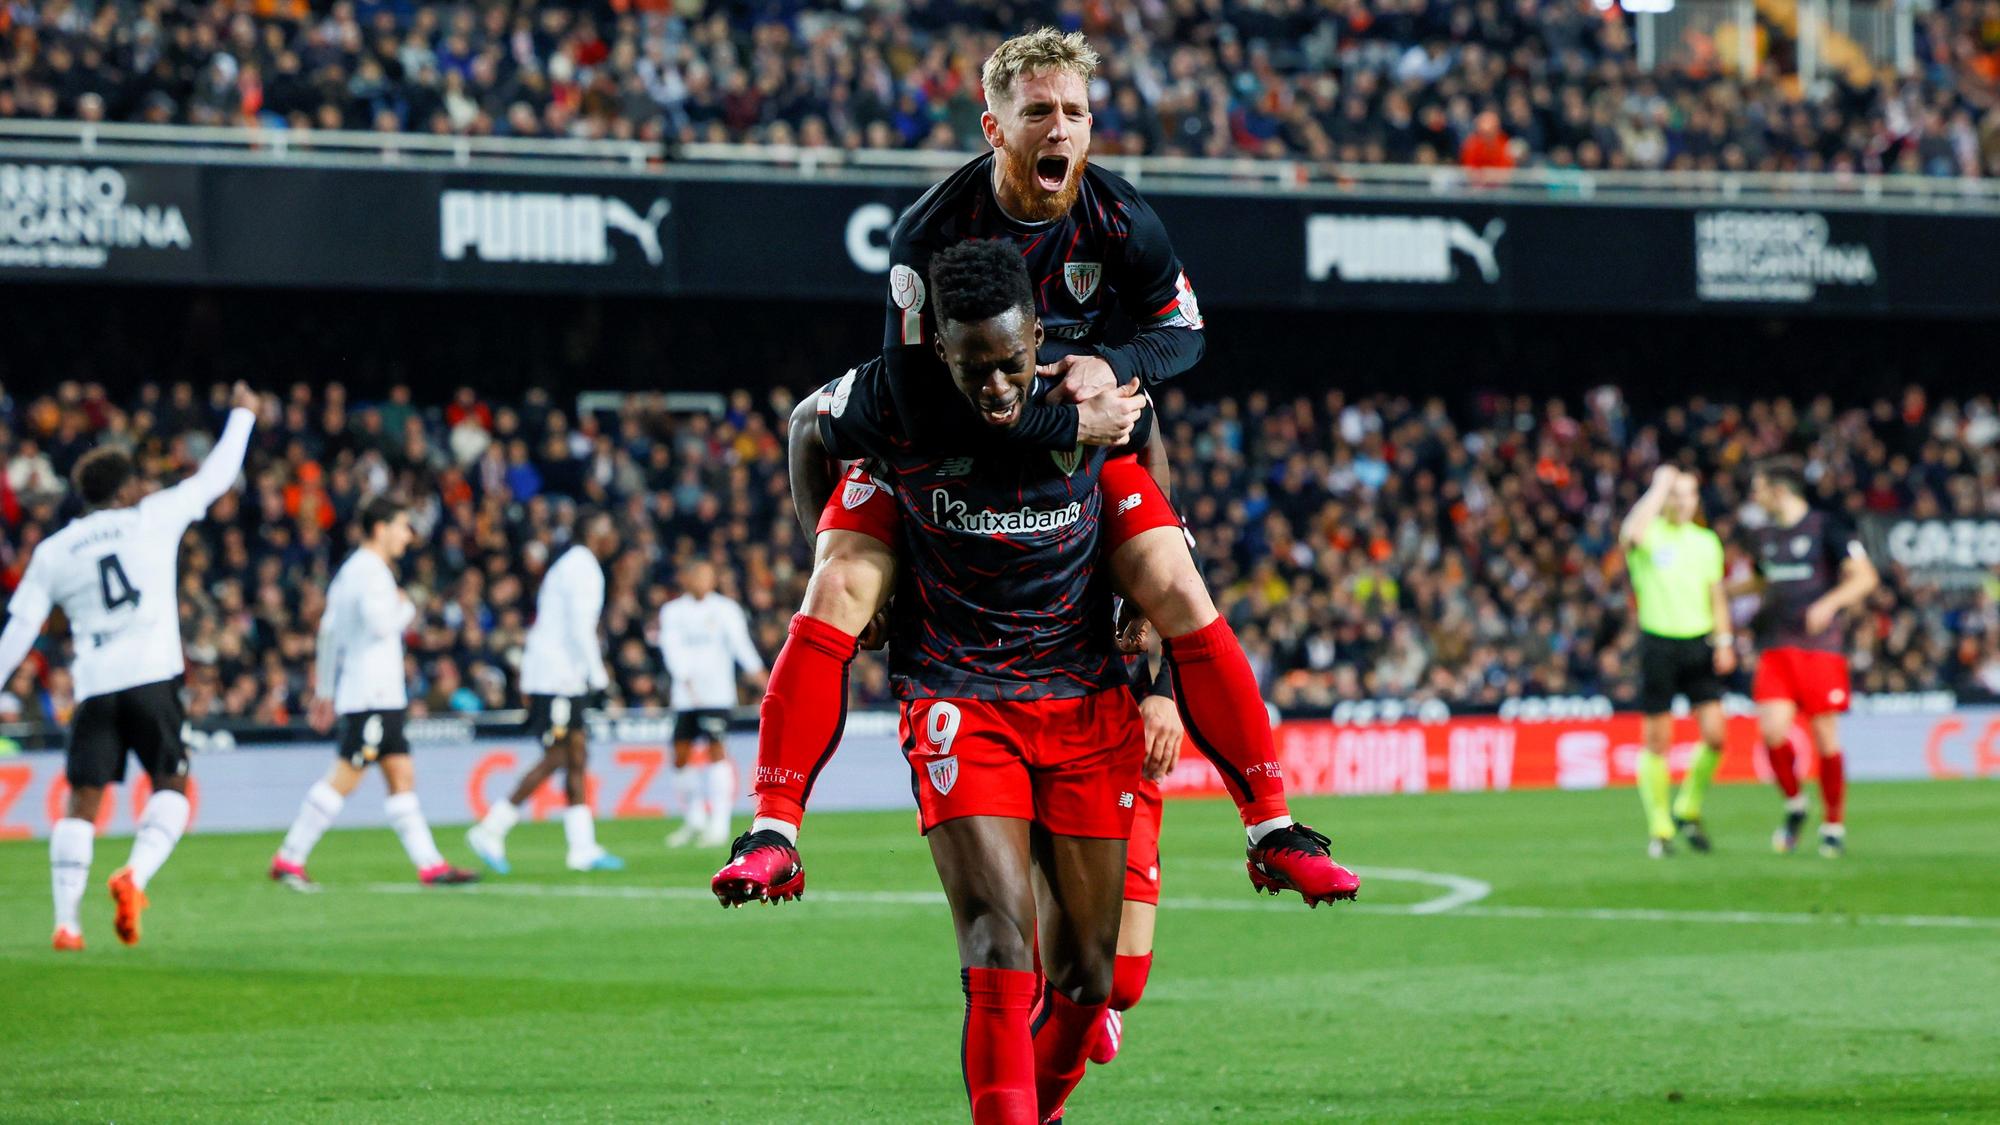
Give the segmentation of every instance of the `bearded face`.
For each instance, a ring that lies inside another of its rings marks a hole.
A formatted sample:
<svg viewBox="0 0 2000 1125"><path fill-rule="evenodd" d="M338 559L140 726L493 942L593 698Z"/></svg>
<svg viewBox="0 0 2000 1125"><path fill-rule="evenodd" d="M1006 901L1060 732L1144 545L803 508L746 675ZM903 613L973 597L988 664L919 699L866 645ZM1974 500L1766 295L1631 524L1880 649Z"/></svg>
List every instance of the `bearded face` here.
<svg viewBox="0 0 2000 1125"><path fill-rule="evenodd" d="M1032 222L1050 221L1069 211L1076 201L1087 160L1091 123L1085 83L1078 75L1065 71L1047 71L1022 77L1007 104L985 114L983 122L988 141L996 148L996 193L1003 208L1013 217Z"/></svg>

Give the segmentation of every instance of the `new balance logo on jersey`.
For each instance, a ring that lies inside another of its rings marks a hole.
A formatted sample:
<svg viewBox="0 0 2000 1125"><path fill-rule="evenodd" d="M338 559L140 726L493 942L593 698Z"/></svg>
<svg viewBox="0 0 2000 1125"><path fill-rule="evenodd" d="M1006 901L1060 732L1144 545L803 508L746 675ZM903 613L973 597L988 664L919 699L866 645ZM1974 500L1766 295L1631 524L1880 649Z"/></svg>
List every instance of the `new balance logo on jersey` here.
<svg viewBox="0 0 2000 1125"><path fill-rule="evenodd" d="M1121 792L1119 796L1118 803L1119 807L1124 808L1132 808L1135 804L1135 797L1133 793L1127 792Z"/></svg>
<svg viewBox="0 0 2000 1125"><path fill-rule="evenodd" d="M1143 502L1142 493L1133 493L1126 496L1119 501L1116 508L1117 514L1123 515L1139 507Z"/></svg>
<svg viewBox="0 0 2000 1125"><path fill-rule="evenodd" d="M975 462L973 458L966 457L948 459L940 463L936 476L942 478L961 478L970 475Z"/></svg>
<svg viewBox="0 0 2000 1125"><path fill-rule="evenodd" d="M940 489L932 491L933 507L933 522L943 529L979 535L1031 534L1058 531L1075 524L1082 516L1081 502L1073 502L1058 510L1026 508L1004 512L987 509L973 512L965 503L954 498L949 492Z"/></svg>
<svg viewBox="0 0 2000 1125"><path fill-rule="evenodd" d="M928 761L926 765L928 776L935 790L941 795L948 795L955 784L959 773L958 762L955 756L945 756Z"/></svg>

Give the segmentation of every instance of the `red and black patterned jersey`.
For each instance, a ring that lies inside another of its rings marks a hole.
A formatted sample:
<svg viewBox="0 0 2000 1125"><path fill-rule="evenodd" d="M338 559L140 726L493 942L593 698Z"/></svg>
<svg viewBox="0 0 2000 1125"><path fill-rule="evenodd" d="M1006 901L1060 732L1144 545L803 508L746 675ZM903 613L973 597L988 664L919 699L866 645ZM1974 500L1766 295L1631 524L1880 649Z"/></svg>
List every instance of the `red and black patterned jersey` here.
<svg viewBox="0 0 2000 1125"><path fill-rule="evenodd" d="M1844 521L1823 511L1812 511L1791 527L1768 526L1749 532L1750 546L1764 584L1763 603L1754 626L1760 648L1795 648L1834 652L1842 649L1839 621L1819 633L1809 633L1804 622L1808 607L1840 584L1843 564L1848 558L1865 558L1865 548L1853 529Z"/></svg>
<svg viewBox="0 0 2000 1125"><path fill-rule="evenodd" d="M818 418L821 441L836 459L867 461L872 482L846 481L837 501L855 507L869 499L873 488L889 489L900 510L899 574L889 636L892 689L899 699L959 698L1005 700L1077 697L1127 683L1124 661L1115 648L1109 570L1098 564L1102 514L1098 478L1106 461L1126 450L1085 446L1066 454L1024 446L985 445L960 451L917 442L884 384L885 369L879 359L866 362L819 391ZM1142 417L1134 442L1143 442L1151 425L1150 409Z"/></svg>
<svg viewBox="0 0 2000 1125"><path fill-rule="evenodd" d="M888 386L904 418L923 419L928 432L948 445L975 441L983 426L974 409L957 393L933 346L936 328L928 294L930 257L948 246L970 239L1006 240L1019 247L1026 260L1046 337L1038 359L1049 364L1068 354L1099 354L1125 382L1137 377L1149 386L1189 369L1203 354L1202 317L1192 288L1157 215L1126 180L1091 165L1083 170L1077 201L1066 215L1041 224L1020 223L1003 212L992 191L993 156L990 152L964 165L904 212L892 231L890 284L884 351ZM1007 442L1067 450L1075 446L1075 409L1038 405L1028 410L1009 435Z"/></svg>

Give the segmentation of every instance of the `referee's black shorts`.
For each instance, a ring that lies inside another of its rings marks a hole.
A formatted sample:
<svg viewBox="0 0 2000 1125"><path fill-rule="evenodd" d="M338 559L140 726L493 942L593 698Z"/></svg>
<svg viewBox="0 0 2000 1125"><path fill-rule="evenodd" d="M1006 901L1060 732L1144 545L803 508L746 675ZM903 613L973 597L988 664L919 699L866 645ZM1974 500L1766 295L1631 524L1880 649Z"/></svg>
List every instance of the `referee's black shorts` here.
<svg viewBox="0 0 2000 1125"><path fill-rule="evenodd" d="M1675 696L1684 695L1691 706L1719 700L1723 692L1722 684L1714 669L1714 651L1706 637L1672 638L1642 633L1639 645L1640 681L1640 709L1646 715L1662 714L1671 711Z"/></svg>

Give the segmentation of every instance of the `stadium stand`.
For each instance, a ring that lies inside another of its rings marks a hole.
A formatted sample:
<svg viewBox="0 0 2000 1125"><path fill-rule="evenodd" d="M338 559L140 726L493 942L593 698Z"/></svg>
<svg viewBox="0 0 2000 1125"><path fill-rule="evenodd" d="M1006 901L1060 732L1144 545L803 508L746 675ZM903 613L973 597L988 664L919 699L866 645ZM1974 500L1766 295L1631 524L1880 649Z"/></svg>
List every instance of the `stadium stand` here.
<svg viewBox="0 0 2000 1125"><path fill-rule="evenodd" d="M702 4L693 0L619 0L593 5L390 3L80 4L70 0L20 0L0 7L0 117L541 137L579 137L850 148L964 150L980 146L978 65L1005 31L1037 20L1086 31L1106 58L1094 92L1098 154L1288 157L1354 163L1463 163L1474 167L2000 174L2000 43L1983 5L1942 2L1913 26L1916 72L1902 78L1837 67L1808 85L1789 69L1778 26L1754 76L1739 76L1714 32L1685 34L1642 68L1628 16L1575 0L1296 0L1229 4L1188 0L1108 0L1066 5L918 0L899 10L816 2Z"/></svg>
<svg viewBox="0 0 2000 1125"><path fill-rule="evenodd" d="M1577 407L1552 399L1489 397L1458 404L1384 396L1194 401L1175 389L1162 402L1180 493L1211 581L1276 705L1309 713L1358 698L1436 699L1472 709L1527 695L1601 694L1629 703L1634 634L1614 527L1662 457L1704 471L1706 505L1726 540L1744 519L1749 462L1780 449L1809 455L1819 497L1849 514L2000 515L2000 414L1991 398L1930 402L1921 392L1843 409L1829 401L1687 402L1644 417L1606 387ZM267 399L242 493L225 498L184 543L182 625L190 660L190 715L283 722L301 713L323 585L347 551L347 521L365 496L389 488L414 498L424 539L407 568L421 612L410 657L414 707L433 713L516 707L515 670L536 584L579 504L619 512L628 547L611 568L605 621L617 705L662 703L653 630L681 562L702 555L722 563L724 592L744 602L768 660L802 591L808 558L787 498L782 429L791 396L734 391L721 413L574 412L539 389L502 403L462 388L445 402L420 402L402 385L377 402L351 401L344 387L297 385ZM221 413L223 386L149 385L116 400L101 386L66 381L52 394L17 403L0 392L0 587L11 592L36 542L73 509L65 474L96 441L128 442L153 471L171 476L197 463ZM1885 585L1849 636L1858 691L2000 693L2000 589L1921 589L1885 565ZM65 645L51 634L0 697L0 718L64 723L70 703ZM880 660L856 662L856 702L888 698Z"/></svg>

